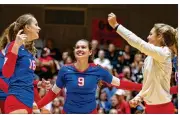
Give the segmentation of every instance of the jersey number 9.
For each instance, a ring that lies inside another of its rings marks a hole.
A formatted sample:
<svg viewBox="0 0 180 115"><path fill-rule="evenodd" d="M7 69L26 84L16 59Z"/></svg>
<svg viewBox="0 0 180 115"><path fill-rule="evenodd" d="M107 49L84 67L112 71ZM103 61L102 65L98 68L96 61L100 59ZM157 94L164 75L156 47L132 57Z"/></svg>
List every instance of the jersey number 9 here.
<svg viewBox="0 0 180 115"><path fill-rule="evenodd" d="M83 77L79 77L78 80L78 86L84 86L84 78Z"/></svg>

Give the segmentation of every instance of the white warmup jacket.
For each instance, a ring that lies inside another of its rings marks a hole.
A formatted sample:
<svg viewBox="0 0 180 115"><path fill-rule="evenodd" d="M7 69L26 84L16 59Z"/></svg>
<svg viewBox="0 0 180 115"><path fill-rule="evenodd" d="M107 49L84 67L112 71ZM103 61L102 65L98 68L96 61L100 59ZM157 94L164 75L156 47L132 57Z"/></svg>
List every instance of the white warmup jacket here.
<svg viewBox="0 0 180 115"><path fill-rule="evenodd" d="M143 87L142 89L137 96L139 96L143 97L143 100L149 105L154 105L167 103L171 101L170 88L170 82L172 70L171 53L170 49L167 47L161 47L155 46L152 44L146 42L127 29L121 25L119 25L117 29L117 33L123 37L130 45L136 48L147 55L148 55L144 62L143 73L144 80L143 81Z"/></svg>

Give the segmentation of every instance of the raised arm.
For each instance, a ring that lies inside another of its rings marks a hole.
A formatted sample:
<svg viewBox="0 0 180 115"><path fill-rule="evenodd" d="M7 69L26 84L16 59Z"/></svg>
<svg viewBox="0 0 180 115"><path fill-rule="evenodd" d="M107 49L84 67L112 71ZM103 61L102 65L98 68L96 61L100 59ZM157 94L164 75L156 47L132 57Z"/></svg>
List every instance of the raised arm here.
<svg viewBox="0 0 180 115"><path fill-rule="evenodd" d="M168 48L164 48L156 46L155 46L152 44L146 42L136 35L124 27L120 24L118 24L116 20L116 16L112 13L108 15L108 21L111 26L115 29L116 29L116 32L121 36L132 46L136 48L147 55L151 56L156 60L160 61L164 61L167 57L167 56L171 56L170 51Z"/></svg>

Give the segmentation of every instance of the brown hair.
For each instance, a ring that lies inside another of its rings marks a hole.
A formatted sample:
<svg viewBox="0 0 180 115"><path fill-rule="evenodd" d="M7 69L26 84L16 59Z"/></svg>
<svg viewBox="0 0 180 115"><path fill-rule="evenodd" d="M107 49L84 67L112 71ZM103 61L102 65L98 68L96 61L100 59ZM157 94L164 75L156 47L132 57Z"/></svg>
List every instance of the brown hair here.
<svg viewBox="0 0 180 115"><path fill-rule="evenodd" d="M22 15L13 23L9 26L7 32L8 30L8 35L10 42L15 40L16 36L19 31L19 30L24 29L25 25L30 25L33 19L34 18L36 18L31 14L25 14L23 15ZM37 50L36 49L34 45L34 41L29 41L25 42L25 48L29 51L34 55L35 55Z"/></svg>
<svg viewBox="0 0 180 115"><path fill-rule="evenodd" d="M83 41L87 43L88 45L89 50L92 50L92 46L90 42L89 41L85 39L80 39L82 40L78 40L76 43L76 45L79 41ZM94 57L93 51L91 56L89 56L88 63L93 63Z"/></svg>
<svg viewBox="0 0 180 115"><path fill-rule="evenodd" d="M92 45L88 40L84 39L81 39L77 41L76 44L80 41L83 41L87 43L88 45L89 50L92 50L92 46ZM92 51L92 55L90 57L89 55L88 63L93 63L94 58L94 54L93 51ZM103 84L102 80L99 80L98 84L97 84L100 89L102 88Z"/></svg>

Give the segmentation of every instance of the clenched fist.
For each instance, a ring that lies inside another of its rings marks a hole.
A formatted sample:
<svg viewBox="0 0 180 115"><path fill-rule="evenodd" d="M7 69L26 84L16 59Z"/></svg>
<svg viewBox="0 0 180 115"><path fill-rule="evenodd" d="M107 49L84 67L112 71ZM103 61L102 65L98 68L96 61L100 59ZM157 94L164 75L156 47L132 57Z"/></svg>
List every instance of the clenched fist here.
<svg viewBox="0 0 180 115"><path fill-rule="evenodd" d="M116 19L116 15L114 13L110 13L109 15L108 13L108 21L110 26L115 29L115 28L118 24Z"/></svg>

